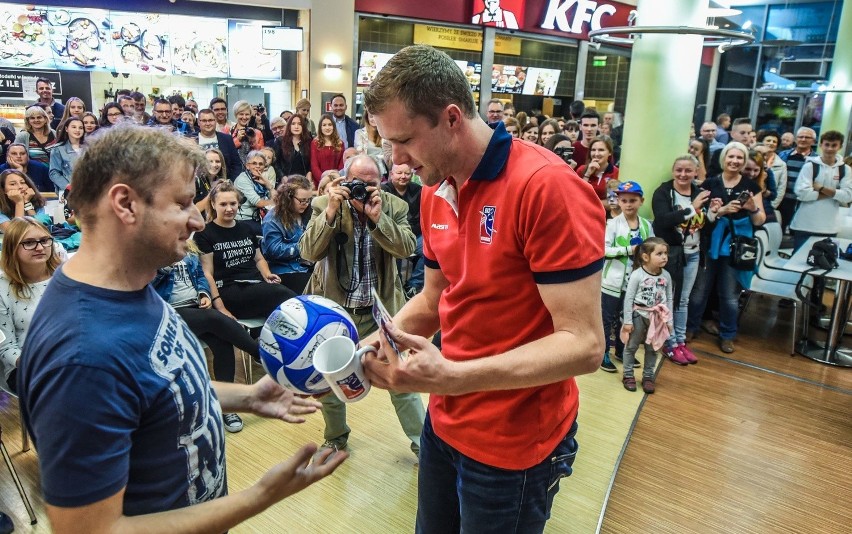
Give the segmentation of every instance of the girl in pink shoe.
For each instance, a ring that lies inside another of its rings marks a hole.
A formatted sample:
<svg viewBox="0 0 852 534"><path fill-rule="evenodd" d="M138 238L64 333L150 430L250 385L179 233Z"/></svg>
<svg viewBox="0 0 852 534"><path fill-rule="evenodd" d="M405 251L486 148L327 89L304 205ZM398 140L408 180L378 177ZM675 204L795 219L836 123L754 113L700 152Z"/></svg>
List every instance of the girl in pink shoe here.
<svg viewBox="0 0 852 534"><path fill-rule="evenodd" d="M634 268L629 280L625 294L621 337L625 344L623 356L623 386L630 391L636 391L636 381L634 377L633 364L636 352L640 344L645 344L645 353L642 380L642 390L649 395L655 391L654 378L656 363L656 351L662 347L674 329L672 322L672 279L664 268L668 261L668 246L662 238L650 237L638 246L633 264Z"/></svg>

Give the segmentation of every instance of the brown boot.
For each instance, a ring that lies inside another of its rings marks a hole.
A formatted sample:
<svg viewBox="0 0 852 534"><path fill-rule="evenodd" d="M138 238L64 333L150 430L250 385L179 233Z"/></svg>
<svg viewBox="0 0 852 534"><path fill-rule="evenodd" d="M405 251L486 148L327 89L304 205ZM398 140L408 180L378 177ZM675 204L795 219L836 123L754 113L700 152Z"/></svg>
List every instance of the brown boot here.
<svg viewBox="0 0 852 534"><path fill-rule="evenodd" d="M735 351L734 345L732 340L720 339L719 345L722 352L730 354Z"/></svg>

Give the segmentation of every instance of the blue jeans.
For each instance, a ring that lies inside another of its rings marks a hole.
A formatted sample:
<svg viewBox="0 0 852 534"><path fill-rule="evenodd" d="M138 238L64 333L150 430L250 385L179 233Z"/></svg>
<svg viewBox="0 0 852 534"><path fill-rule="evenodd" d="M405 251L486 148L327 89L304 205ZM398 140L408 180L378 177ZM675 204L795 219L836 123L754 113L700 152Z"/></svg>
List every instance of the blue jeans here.
<svg viewBox="0 0 852 534"><path fill-rule="evenodd" d="M679 303L675 303L675 309L673 313L673 322L675 330L667 342L672 346L685 343L686 338L688 311L690 298L698 273L700 258L700 252L689 254L685 254L685 261L683 270L682 287Z"/></svg>
<svg viewBox="0 0 852 534"><path fill-rule="evenodd" d="M423 240L422 235L416 237L416 245L414 254L417 256L414 261L409 280L408 281L408 285L418 289L422 289L424 285L424 265L422 248Z"/></svg>
<svg viewBox="0 0 852 534"><path fill-rule="evenodd" d="M575 437L577 426L576 420L564 438L543 462L526 470L506 470L480 463L460 453L435 435L428 413L421 439L416 534L485 533L505 534L516 533L541 533L550 515L553 499L559 488L559 479L570 475L578 447Z"/></svg>
<svg viewBox="0 0 852 534"><path fill-rule="evenodd" d="M695 317L691 312L689 316L700 318L708 301L710 289L713 285L714 279L719 293L719 337L724 340L733 340L737 333L738 311L738 302L741 289L740 285L736 278L736 270L730 266L729 258L723 256L716 259L707 258L705 267L701 298Z"/></svg>

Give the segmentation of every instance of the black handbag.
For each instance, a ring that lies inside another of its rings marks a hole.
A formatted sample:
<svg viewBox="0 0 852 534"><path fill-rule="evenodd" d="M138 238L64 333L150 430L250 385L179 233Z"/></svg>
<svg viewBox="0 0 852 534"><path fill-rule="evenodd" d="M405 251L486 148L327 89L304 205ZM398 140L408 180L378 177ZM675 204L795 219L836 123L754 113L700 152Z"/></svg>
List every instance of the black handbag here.
<svg viewBox="0 0 852 534"><path fill-rule="evenodd" d="M825 238L814 243L807 257L807 264L817 268L822 269L827 271L838 267L839 246L829 238Z"/></svg>
<svg viewBox="0 0 852 534"><path fill-rule="evenodd" d="M756 238L736 234L734 222L730 219L727 219L731 229L730 250L729 259L731 267L737 270L746 271L754 271L757 262L758 254L758 242Z"/></svg>

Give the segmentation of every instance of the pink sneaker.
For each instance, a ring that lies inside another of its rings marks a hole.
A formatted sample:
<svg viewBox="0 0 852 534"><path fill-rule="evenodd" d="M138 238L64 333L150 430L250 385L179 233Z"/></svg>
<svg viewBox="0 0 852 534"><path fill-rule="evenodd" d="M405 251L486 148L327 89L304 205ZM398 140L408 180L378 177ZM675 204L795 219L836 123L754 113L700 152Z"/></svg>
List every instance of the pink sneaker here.
<svg viewBox="0 0 852 534"><path fill-rule="evenodd" d="M672 351L664 350L664 355L666 355L673 363L684 366L688 365L688 361L682 351L682 346L677 344Z"/></svg>
<svg viewBox="0 0 852 534"><path fill-rule="evenodd" d="M682 356L686 359L689 364L694 364L698 362L697 358L688 348L685 344L679 344L678 347Z"/></svg>

